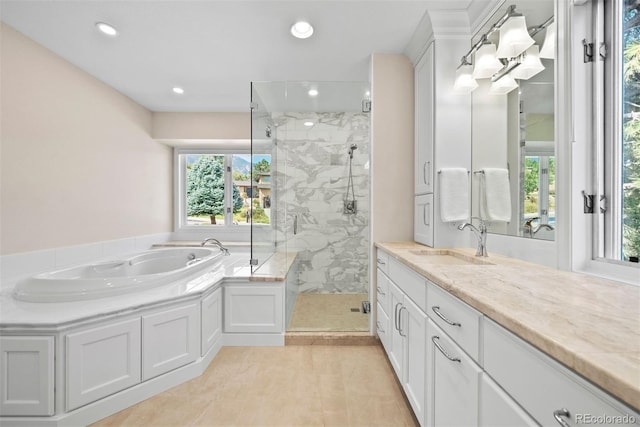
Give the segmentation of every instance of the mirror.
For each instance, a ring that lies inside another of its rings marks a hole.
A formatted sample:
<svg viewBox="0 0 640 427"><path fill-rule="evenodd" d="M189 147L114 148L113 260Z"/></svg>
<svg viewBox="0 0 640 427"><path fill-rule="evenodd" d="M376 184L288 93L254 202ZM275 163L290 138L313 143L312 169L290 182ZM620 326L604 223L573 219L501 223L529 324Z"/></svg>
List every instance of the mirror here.
<svg viewBox="0 0 640 427"><path fill-rule="evenodd" d="M493 94L491 78L477 79L478 87L472 93L472 215L486 219L492 217L485 207L497 193L503 206L503 214L493 217L501 220L488 220L488 232L536 239L555 240L555 170L556 166L554 96L555 58L540 58L544 69L528 79L523 71L509 73L522 77L514 79L519 86L505 94ZM472 47L506 14L510 6L515 6L515 12L524 15L530 35L533 28L550 23L554 13L554 0L517 0L505 2L472 39ZM555 48L555 31L547 25L532 36L538 49L542 50L548 32ZM495 186L496 169L509 179L503 181L502 191L500 185ZM487 36L489 42L499 45L500 31L495 31ZM529 51L519 61L524 61ZM511 70L524 66L520 64Z"/></svg>

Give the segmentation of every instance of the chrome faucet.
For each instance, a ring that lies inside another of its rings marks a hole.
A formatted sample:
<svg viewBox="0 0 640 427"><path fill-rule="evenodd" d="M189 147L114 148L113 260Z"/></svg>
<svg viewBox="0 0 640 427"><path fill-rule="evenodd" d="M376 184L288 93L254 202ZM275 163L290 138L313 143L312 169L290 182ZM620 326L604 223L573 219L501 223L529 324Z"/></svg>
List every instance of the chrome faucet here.
<svg viewBox="0 0 640 427"><path fill-rule="evenodd" d="M225 256L229 256L230 254L227 248L222 245L220 241L214 238L206 238L206 239L202 241L201 246L205 246L206 244L210 242L216 245L223 252Z"/></svg>
<svg viewBox="0 0 640 427"><path fill-rule="evenodd" d="M485 221L480 218L476 217L472 217L472 219L475 218L479 220L479 224L478 228L471 223L465 222L458 226L458 230L463 230L466 228L470 228L478 240L478 245L477 250L475 255L480 257L487 257L486 240L487 229Z"/></svg>
<svg viewBox="0 0 640 427"><path fill-rule="evenodd" d="M534 237L533 236L534 232L533 234L532 228L533 230L533 224L532 226L533 221L539 220L541 218L536 216L537 217L533 217L526 220L523 226L523 232L524 236Z"/></svg>
<svg viewBox="0 0 640 427"><path fill-rule="evenodd" d="M540 229L545 228L545 229L553 231L554 229L554 227L548 224L540 224L531 231L533 237Z"/></svg>

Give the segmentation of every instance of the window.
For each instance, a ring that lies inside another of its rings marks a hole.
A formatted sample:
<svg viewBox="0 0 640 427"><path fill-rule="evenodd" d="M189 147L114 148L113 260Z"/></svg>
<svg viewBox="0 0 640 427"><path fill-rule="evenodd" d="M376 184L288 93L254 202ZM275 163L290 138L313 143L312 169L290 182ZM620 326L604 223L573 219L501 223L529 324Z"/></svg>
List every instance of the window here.
<svg viewBox="0 0 640 427"><path fill-rule="evenodd" d="M176 175L177 229L186 230L210 230L214 228L227 230L245 228L251 224L270 224L270 202L271 189L270 176L270 156L266 155L254 156L253 161L250 153L237 150L202 150L176 149Z"/></svg>
<svg viewBox="0 0 640 427"><path fill-rule="evenodd" d="M596 187L600 189L596 198L602 202L598 206L601 215L597 225L598 243L596 257L625 262L637 262L640 255L640 7L635 0L603 1L604 25L604 37L608 52L604 64L604 72L597 78L602 79L603 88L604 134L599 144L598 169Z"/></svg>

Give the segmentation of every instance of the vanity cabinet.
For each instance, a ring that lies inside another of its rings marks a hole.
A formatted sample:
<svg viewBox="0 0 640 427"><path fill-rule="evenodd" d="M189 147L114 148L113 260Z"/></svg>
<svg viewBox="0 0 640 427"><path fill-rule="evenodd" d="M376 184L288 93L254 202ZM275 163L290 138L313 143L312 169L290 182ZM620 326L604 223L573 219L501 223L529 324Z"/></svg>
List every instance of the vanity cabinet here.
<svg viewBox="0 0 640 427"><path fill-rule="evenodd" d="M142 353L141 338L141 320L139 316L128 320L83 330L66 335L66 411L73 410L89 403L137 384L141 382L141 357Z"/></svg>
<svg viewBox="0 0 640 427"><path fill-rule="evenodd" d="M448 336L430 319L428 323L428 337L432 344L430 348L432 355L431 377L433 394L433 407L429 415L432 422L427 425L442 426L478 426L479 387L482 369Z"/></svg>
<svg viewBox="0 0 640 427"><path fill-rule="evenodd" d="M385 349L389 350L390 346L389 341L391 337L389 310L390 298L390 280L380 268L377 268L376 275L377 280L376 291L376 305L377 309L376 314L376 328L378 336Z"/></svg>
<svg viewBox="0 0 640 427"><path fill-rule="evenodd" d="M414 240L429 246L434 246L434 211L433 207L434 203L434 194L416 195L415 197L414 204Z"/></svg>
<svg viewBox="0 0 640 427"><path fill-rule="evenodd" d="M614 399L571 371L494 322L486 319L484 333L484 360L486 372L534 418L540 425L576 425L585 424L624 425L640 425L640 415ZM599 422L597 417L603 417Z"/></svg>
<svg viewBox="0 0 640 427"><path fill-rule="evenodd" d="M180 306L146 315L142 317L142 343L143 355L142 359L143 373L143 382L162 374L195 361L200 354L200 322L198 304L193 303L186 305Z"/></svg>
<svg viewBox="0 0 640 427"><path fill-rule="evenodd" d="M48 416L54 414L54 336L0 336L0 360L2 384L0 388L0 413L4 416Z"/></svg>
<svg viewBox="0 0 640 427"><path fill-rule="evenodd" d="M378 286L388 288L386 298L389 308L389 322L386 335L386 347L387 355L420 424L424 425L426 397L426 368L425 359L427 355L426 326L427 317L424 311L426 293L424 279L392 258L388 258L388 264L389 278L378 269Z"/></svg>
<svg viewBox="0 0 640 427"><path fill-rule="evenodd" d="M519 426L534 427L540 425L528 414L487 374L483 373L481 377L480 388L479 426L496 427L508 427Z"/></svg>
<svg viewBox="0 0 640 427"><path fill-rule="evenodd" d="M417 195L433 193L434 173L433 167L434 153L433 145L434 139L434 51L432 42L415 66L414 73L414 88L415 94L414 101L415 127L414 131L415 145L414 153L415 163L415 194Z"/></svg>

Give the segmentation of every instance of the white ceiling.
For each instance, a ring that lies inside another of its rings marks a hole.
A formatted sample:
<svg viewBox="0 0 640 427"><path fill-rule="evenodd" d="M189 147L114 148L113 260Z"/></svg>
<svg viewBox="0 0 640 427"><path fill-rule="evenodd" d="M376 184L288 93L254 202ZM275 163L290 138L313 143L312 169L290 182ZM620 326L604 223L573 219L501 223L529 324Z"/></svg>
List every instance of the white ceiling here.
<svg viewBox="0 0 640 427"><path fill-rule="evenodd" d="M369 62L371 53L403 53L427 9L467 9L473 0L393 0L381 1L347 0L338 1L320 0L276 1L258 0L0 0L0 17L4 22L152 111L207 112L249 111L250 81L369 81ZM294 39L289 32L292 23L300 19L309 20L315 27L315 34L307 40ZM93 24L98 21L109 22L121 32L117 38L110 38L99 33ZM179 96L171 93L172 86L183 86L186 94Z"/></svg>

